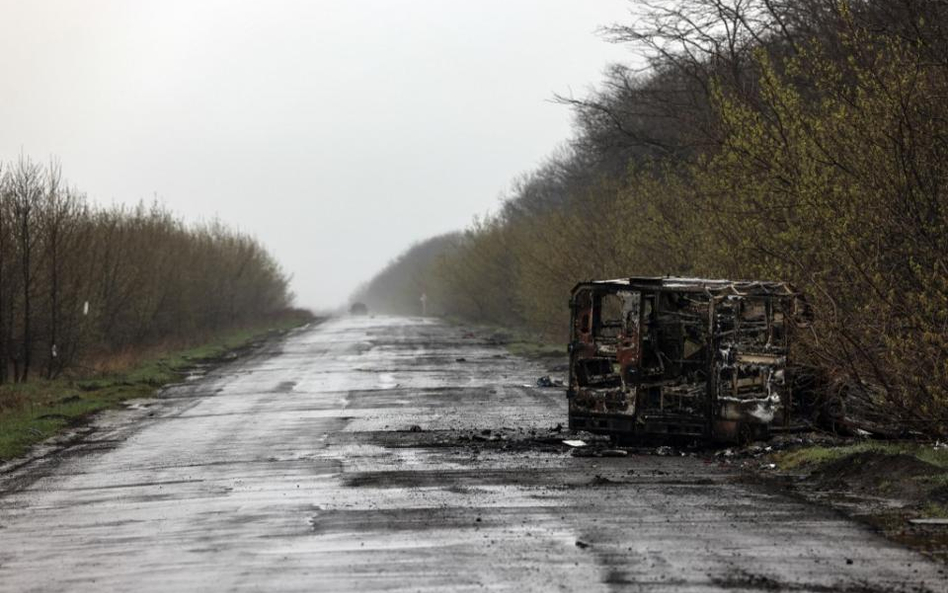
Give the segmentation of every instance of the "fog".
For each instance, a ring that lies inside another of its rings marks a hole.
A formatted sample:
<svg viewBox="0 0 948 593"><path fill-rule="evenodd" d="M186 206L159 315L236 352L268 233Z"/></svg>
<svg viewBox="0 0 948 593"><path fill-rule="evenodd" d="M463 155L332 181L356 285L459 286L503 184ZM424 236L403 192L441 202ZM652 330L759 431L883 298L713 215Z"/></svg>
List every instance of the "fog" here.
<svg viewBox="0 0 948 593"><path fill-rule="evenodd" d="M414 241L468 225L474 215L491 211L514 176L533 167L570 135L570 111L550 101L554 93L584 94L610 62L630 60L626 49L608 44L596 34L597 27L629 19L626 0L410 1L180 1L6 0L0 21L0 160L9 161L23 153L37 159L58 158L68 181L102 204L158 200L190 221L216 218L259 237L292 276L298 305L320 308L341 304L353 289Z"/></svg>

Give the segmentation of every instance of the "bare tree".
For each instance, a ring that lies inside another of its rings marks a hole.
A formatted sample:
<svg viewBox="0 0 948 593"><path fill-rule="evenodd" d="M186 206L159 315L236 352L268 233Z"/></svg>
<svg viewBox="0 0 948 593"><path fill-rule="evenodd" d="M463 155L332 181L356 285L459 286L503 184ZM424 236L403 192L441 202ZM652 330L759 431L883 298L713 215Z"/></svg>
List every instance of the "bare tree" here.
<svg viewBox="0 0 948 593"><path fill-rule="evenodd" d="M44 194L44 176L42 168L27 157L21 156L12 174L11 182L13 230L18 251L19 267L22 285L22 318L21 345L18 352L14 354L14 369L15 380L22 382L28 380L33 354L33 280L34 252L37 239L36 234L36 220L37 212Z"/></svg>

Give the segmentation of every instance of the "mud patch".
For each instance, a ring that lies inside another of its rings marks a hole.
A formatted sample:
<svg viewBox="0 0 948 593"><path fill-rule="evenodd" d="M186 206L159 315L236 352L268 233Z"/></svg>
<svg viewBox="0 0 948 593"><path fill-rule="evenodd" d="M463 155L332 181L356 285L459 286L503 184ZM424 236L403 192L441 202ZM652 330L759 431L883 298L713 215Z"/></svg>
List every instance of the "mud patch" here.
<svg viewBox="0 0 948 593"><path fill-rule="evenodd" d="M419 448L424 449L457 449L471 452L492 451L507 451L513 453L543 452L548 453L565 453L573 449L562 442L569 434L557 428L546 430L497 429L453 430L427 430L416 424L387 430L344 433L334 435L333 444L354 444L366 442L391 449Z"/></svg>
<svg viewBox="0 0 948 593"><path fill-rule="evenodd" d="M364 509L348 510L323 510L312 516L308 522L313 533L321 535L342 533L424 531L437 530L475 529L491 525L505 525L523 514L523 509L518 507L463 508L453 507L423 507L419 508L385 509L373 510Z"/></svg>
<svg viewBox="0 0 948 593"><path fill-rule="evenodd" d="M745 591L767 591L829 593L888 593L903 592L932 593L932 589L914 584L910 585L906 584L888 583L881 585L864 582L827 584L787 582L763 575L749 573L744 571L736 571L735 574L725 577L712 579L712 584L723 589L733 589Z"/></svg>
<svg viewBox="0 0 948 593"><path fill-rule="evenodd" d="M344 474L342 483L349 487L387 488L426 488L459 489L483 486L549 486L548 470L542 469L531 469L519 467L509 469L477 468L435 471L409 470L373 471ZM583 480L582 476L577 476L577 480Z"/></svg>

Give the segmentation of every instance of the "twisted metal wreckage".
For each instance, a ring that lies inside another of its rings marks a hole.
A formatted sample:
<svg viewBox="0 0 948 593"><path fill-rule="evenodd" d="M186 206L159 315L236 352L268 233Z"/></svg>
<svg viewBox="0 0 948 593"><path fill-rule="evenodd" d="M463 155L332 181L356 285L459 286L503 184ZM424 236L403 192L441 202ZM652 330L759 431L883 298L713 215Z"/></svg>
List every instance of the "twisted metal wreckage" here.
<svg viewBox="0 0 948 593"><path fill-rule="evenodd" d="M571 317L570 368L568 392L570 428L624 436L672 436L742 442L764 435L771 424L789 423L790 397L787 374L789 346L795 319L803 319L806 303L790 285L778 282L636 277L624 279L584 282L574 288L570 299Z"/></svg>

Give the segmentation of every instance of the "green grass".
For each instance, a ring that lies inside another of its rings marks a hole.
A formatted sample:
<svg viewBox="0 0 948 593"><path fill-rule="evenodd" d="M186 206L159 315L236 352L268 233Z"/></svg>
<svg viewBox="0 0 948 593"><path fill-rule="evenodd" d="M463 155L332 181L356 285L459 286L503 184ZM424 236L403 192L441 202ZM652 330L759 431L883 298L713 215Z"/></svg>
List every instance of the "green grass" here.
<svg viewBox="0 0 948 593"><path fill-rule="evenodd" d="M948 449L936 449L930 444L898 442L867 442L858 444L836 447L814 446L785 452L775 453L772 457L781 469L791 470L798 469L812 469L816 467L842 458L852 454L863 452L877 452L887 454L905 454L914 456L923 461L944 469L948 469Z"/></svg>
<svg viewBox="0 0 948 593"><path fill-rule="evenodd" d="M528 338L523 338L509 342L506 346L507 350L512 354L518 356L532 359L565 357L567 354L565 344L554 344L532 340Z"/></svg>
<svg viewBox="0 0 948 593"><path fill-rule="evenodd" d="M939 503L931 502L924 506L921 512L921 516L929 518L948 518L948 506Z"/></svg>
<svg viewBox="0 0 948 593"><path fill-rule="evenodd" d="M501 344L513 355L530 359L566 358L567 354L567 345L565 341L561 343L549 341L544 337L521 330L512 328L481 324L473 324L468 321L452 316L448 316L443 319L452 324L475 329Z"/></svg>
<svg viewBox="0 0 948 593"><path fill-rule="evenodd" d="M273 333L297 327L310 320L301 316L292 316L275 322L222 333L206 343L190 348L164 353L142 360L125 371L77 379L34 380L21 384L0 385L0 460L8 460L24 454L31 446L68 428L82 423L93 413L120 405L123 401L152 395L160 386L181 380L187 370L197 363L218 360L226 354Z"/></svg>

